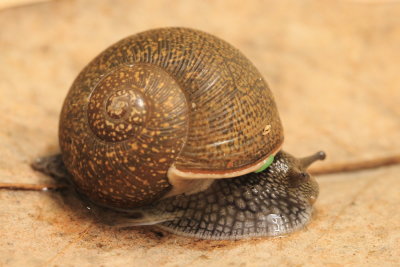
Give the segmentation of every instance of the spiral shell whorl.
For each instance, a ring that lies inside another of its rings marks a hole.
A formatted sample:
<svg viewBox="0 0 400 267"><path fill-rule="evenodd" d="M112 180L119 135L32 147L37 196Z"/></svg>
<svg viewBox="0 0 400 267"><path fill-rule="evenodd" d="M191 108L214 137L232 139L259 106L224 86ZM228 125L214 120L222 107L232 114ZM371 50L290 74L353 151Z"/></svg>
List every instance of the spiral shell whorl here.
<svg viewBox="0 0 400 267"><path fill-rule="evenodd" d="M120 208L130 208L150 203L161 196L170 186L166 177L167 172L182 148L185 141L188 123L188 111L185 95L173 78L159 67L146 64L140 64L128 65L122 64L104 75L91 91L85 92L87 104L79 105L80 95L68 97L69 104L64 106L61 118L60 131L60 143L67 168L73 173L74 182L82 193L98 204ZM81 83L77 82L73 85L73 90L78 90Z"/></svg>
<svg viewBox="0 0 400 267"><path fill-rule="evenodd" d="M109 74L99 83L91 94L88 106L88 122L93 133L103 140L115 142L122 141L134 136L140 131L145 123L148 112L148 101L144 96L139 85L140 81L132 77L132 70L139 69L125 66Z"/></svg>

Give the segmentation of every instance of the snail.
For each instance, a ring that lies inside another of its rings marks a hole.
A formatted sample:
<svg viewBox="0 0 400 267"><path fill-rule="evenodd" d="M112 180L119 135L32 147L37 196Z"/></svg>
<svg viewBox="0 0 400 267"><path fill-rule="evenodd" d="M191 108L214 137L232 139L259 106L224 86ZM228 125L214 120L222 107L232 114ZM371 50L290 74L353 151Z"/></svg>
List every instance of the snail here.
<svg viewBox="0 0 400 267"><path fill-rule="evenodd" d="M237 239L255 236L282 235L301 228L310 220L313 205L318 195L318 186L314 178L305 170L312 162L326 158L323 152L299 159L281 150L283 139L283 128L273 96L267 84L253 64L238 50L223 40L201 31L185 28L161 28L143 32L126 38L109 47L86 66L75 80L64 102L60 117L59 130L59 139L61 154L44 158L36 162L36 169L53 176L67 178L77 192L96 205L116 211L120 216L114 217L114 224L121 226L149 225L155 224L169 232L206 239Z"/></svg>

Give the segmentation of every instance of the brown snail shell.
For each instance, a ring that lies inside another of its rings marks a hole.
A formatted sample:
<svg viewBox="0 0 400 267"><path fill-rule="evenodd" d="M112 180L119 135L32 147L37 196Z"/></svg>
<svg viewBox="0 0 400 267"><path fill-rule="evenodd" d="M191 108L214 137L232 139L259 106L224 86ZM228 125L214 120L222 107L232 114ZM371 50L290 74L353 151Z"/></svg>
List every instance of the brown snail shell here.
<svg viewBox="0 0 400 267"><path fill-rule="evenodd" d="M164 196L179 179L187 180L234 177L254 171L260 167L267 158L279 150L283 141L283 129L272 94L261 75L249 60L236 49L221 39L203 32L184 28L163 28L143 32L126 38L111 46L94 59L79 75L73 84L64 103L60 119L59 138L64 162L78 190L95 203L114 208L130 209L148 204Z"/></svg>

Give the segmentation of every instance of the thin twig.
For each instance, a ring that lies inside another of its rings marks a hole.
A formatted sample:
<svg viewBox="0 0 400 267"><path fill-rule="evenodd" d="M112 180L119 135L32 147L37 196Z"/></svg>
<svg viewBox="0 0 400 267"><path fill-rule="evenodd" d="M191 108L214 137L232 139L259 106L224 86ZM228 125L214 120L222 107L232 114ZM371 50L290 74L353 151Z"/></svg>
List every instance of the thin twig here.
<svg viewBox="0 0 400 267"><path fill-rule="evenodd" d="M400 155L395 155L391 156L366 160L356 161L352 162L334 163L326 166L310 168L310 173L316 175L331 174L349 172L357 171L362 170L371 169L393 165L400 164ZM33 184L11 183L0 183L0 189L11 190L37 191L60 190L65 189L69 186L65 184Z"/></svg>
<svg viewBox="0 0 400 267"><path fill-rule="evenodd" d="M63 184L32 184L12 183L0 183L0 191L1 189L10 190L14 190L33 191L42 191L55 190L59 190L67 188L67 185Z"/></svg>
<svg viewBox="0 0 400 267"><path fill-rule="evenodd" d="M310 168L310 173L315 174L329 174L349 172L357 171L361 170L372 169L391 165L400 164L400 155L394 155L392 156L384 157L380 158L376 158L367 160L363 160L351 162L335 163L328 165L314 168Z"/></svg>

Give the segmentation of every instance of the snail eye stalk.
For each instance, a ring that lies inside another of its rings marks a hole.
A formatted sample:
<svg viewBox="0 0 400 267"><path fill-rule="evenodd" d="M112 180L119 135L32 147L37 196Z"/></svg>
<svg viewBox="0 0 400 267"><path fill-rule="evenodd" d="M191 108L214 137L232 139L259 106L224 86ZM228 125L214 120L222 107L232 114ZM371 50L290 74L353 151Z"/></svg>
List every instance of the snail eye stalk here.
<svg viewBox="0 0 400 267"><path fill-rule="evenodd" d="M307 157L306 157L299 159L301 167L305 170L313 163L318 160L323 160L327 157L326 156L325 152L321 151L320 151L316 153Z"/></svg>

